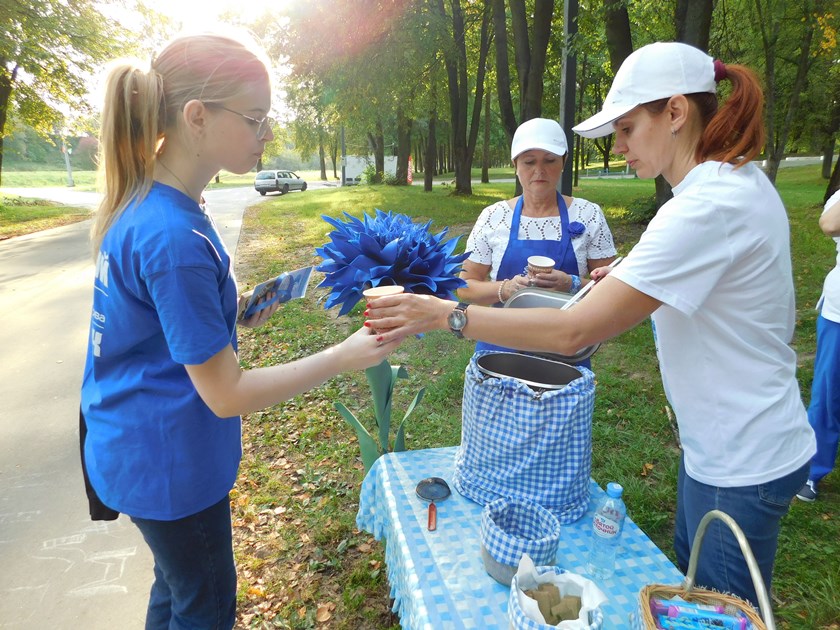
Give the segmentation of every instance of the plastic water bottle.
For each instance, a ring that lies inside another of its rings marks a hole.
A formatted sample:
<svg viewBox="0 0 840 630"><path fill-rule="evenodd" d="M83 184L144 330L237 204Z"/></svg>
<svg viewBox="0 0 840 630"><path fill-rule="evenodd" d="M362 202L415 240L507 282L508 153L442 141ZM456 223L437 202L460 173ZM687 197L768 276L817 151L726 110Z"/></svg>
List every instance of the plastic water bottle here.
<svg viewBox="0 0 840 630"><path fill-rule="evenodd" d="M590 555L587 570L590 575L597 579L607 579L614 573L616 554L620 541L626 515L626 508L622 498L623 488L620 484L611 482L607 486L607 493L599 502L596 508L593 520Z"/></svg>

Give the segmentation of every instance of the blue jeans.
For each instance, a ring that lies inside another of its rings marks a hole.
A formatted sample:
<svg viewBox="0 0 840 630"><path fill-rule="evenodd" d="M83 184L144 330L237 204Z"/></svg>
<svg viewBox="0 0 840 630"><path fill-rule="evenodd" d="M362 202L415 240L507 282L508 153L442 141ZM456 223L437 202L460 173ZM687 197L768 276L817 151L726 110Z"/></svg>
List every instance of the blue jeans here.
<svg viewBox="0 0 840 630"><path fill-rule="evenodd" d="M234 626L236 602L236 572L233 555L231 519L229 498L225 497L222 501L196 514L173 521L162 521L130 517L140 531L153 553L155 581L152 585L145 626L146 630L229 630Z"/></svg>
<svg viewBox="0 0 840 630"><path fill-rule="evenodd" d="M691 548L698 525L703 516L715 508L732 517L743 531L760 568L765 587L769 593L781 519L788 511L792 499L808 478L809 464L785 476L770 482L752 486L734 487L716 487L704 484L692 479L686 474L682 459L679 471L675 536L675 547L679 568L685 573L688 567ZM707 527L701 547L695 578L696 585L734 594L758 606L756 590L738 543L728 526L716 519Z"/></svg>

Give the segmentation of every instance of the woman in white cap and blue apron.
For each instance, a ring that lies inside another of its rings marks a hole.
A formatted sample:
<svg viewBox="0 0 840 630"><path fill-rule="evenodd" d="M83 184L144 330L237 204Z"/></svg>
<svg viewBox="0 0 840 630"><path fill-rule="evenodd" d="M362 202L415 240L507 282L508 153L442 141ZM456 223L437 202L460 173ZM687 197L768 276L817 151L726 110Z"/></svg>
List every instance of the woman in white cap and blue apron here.
<svg viewBox="0 0 840 630"><path fill-rule="evenodd" d="M594 377L588 369L568 387L537 396L525 385L511 378L486 380L476 362L489 352L517 352L511 348L480 341L466 371L462 412L461 444L455 459L454 485L461 494L483 504L503 496L532 500L553 512L563 524L576 520L588 509L591 466L592 411L594 399ZM614 260L615 252L612 236L600 207L583 199L562 196L557 190L568 153L565 132L556 121L538 118L526 121L515 131L510 154L524 192L517 198L497 202L482 211L466 244L471 253L460 276L469 284L457 292L460 299L473 304L500 306L516 291L527 286L575 294L581 284L581 276ZM525 274L531 256L551 257L555 267L546 273ZM576 364L589 369L588 356Z"/></svg>
<svg viewBox="0 0 840 630"><path fill-rule="evenodd" d="M600 112L573 129L587 138L616 133L614 151L622 153L640 178L665 177L675 193L659 210L634 248L609 275L597 269L591 274L599 283L572 309L496 309L474 306L459 311L452 302L415 294L378 299L369 313L386 332L378 337L383 342L435 328L452 329L462 336L531 351L566 353L611 338L652 316L664 389L677 420L682 450L675 517L675 549L680 569L686 571L693 538L702 517L713 508L729 514L745 533L769 591L781 522L796 492L804 485L817 444L801 399L796 373L796 354L790 346L796 318L787 213L775 187L752 161L764 147L763 94L755 73L740 65L725 65L698 49L682 43L654 43L631 53L618 71ZM731 592L758 604L757 593L735 536L717 520L707 531L697 567L696 585ZM729 96L719 108L715 85L724 79L730 82Z"/></svg>
<svg viewBox="0 0 840 630"><path fill-rule="evenodd" d="M469 284L458 291L458 298L472 304L500 306L517 290L530 286L574 294L592 269L608 265L615 259L616 251L611 232L600 206L581 198L563 196L556 190L568 157L566 134L555 120L536 118L522 123L515 132L511 147L511 157L524 193L517 198L500 201L482 210L468 239L466 248L470 255L463 265L461 276ZM530 256L544 256L556 262L551 273L526 274L525 270ZM510 348L480 341L475 350L516 351ZM589 368L589 358L580 363Z"/></svg>

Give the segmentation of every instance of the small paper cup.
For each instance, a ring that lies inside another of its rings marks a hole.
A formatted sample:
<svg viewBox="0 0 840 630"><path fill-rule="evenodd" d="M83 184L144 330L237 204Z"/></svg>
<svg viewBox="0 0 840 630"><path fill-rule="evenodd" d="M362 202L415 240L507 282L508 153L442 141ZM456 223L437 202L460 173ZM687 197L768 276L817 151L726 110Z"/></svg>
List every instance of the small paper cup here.
<svg viewBox="0 0 840 630"><path fill-rule="evenodd" d="M365 297L369 299L373 299L380 297L399 294L404 292L404 287L396 285L384 285L382 286L374 287L367 289L362 292Z"/></svg>
<svg viewBox="0 0 840 630"><path fill-rule="evenodd" d="M555 261L549 257L541 256L531 256L527 258L527 266L528 274L531 276L541 273L550 273L553 268L554 270Z"/></svg>

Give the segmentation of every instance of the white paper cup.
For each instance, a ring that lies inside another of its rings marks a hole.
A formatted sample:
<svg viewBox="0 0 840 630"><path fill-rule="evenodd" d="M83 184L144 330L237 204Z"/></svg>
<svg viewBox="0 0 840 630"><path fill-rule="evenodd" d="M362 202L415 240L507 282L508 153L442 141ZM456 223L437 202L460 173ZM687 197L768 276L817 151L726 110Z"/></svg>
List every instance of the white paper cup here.
<svg viewBox="0 0 840 630"><path fill-rule="evenodd" d="M527 267L529 275L532 276L541 273L550 273L555 264L554 260L545 256L531 256L527 258L528 267Z"/></svg>
<svg viewBox="0 0 840 630"><path fill-rule="evenodd" d="M362 292L365 297L369 299L373 299L380 297L399 294L404 292L404 287L396 285L385 285L367 289Z"/></svg>

